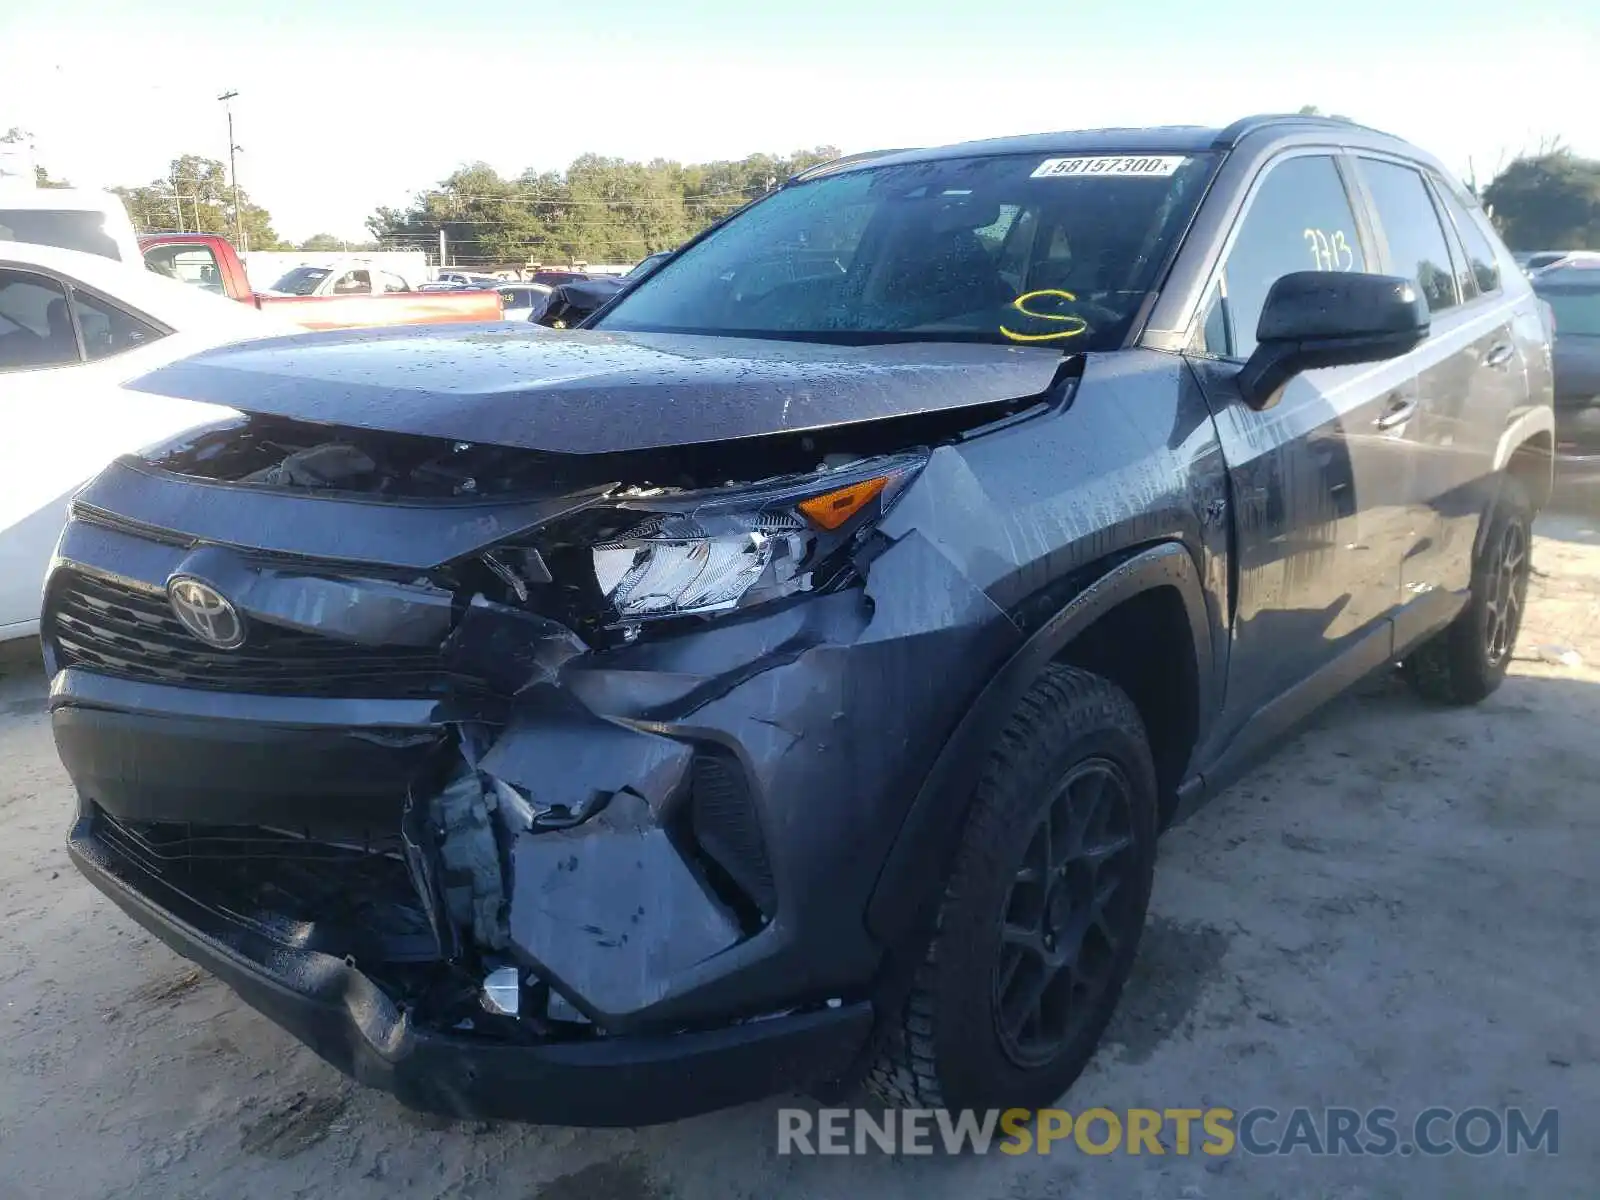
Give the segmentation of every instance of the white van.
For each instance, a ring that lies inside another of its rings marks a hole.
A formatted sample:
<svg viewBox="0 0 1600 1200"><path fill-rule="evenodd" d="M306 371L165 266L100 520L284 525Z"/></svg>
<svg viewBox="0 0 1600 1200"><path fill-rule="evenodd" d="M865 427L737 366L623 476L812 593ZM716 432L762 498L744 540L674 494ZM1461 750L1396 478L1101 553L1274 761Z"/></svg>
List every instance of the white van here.
<svg viewBox="0 0 1600 1200"><path fill-rule="evenodd" d="M0 240L45 245L97 255L141 266L142 258L134 228L120 199L110 192L75 188L53 189L0 181Z"/></svg>

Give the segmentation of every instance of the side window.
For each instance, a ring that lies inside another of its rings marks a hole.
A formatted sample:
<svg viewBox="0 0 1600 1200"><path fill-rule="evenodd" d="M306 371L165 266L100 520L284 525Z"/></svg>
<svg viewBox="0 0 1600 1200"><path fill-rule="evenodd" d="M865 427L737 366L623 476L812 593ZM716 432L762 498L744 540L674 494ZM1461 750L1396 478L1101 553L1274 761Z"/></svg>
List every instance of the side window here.
<svg viewBox="0 0 1600 1200"><path fill-rule="evenodd" d="M333 294L368 294L372 292L372 284L370 272L366 270L352 270L345 273L341 278L336 281L332 290Z"/></svg>
<svg viewBox="0 0 1600 1200"><path fill-rule="evenodd" d="M383 273L381 277L384 293L406 292L410 290L406 282L393 274Z"/></svg>
<svg viewBox="0 0 1600 1200"><path fill-rule="evenodd" d="M1370 192L1378 221L1387 242L1394 272L1414 278L1433 313L1445 311L1460 303L1448 244L1437 213L1421 175L1412 168L1378 160L1361 159L1360 170Z"/></svg>
<svg viewBox="0 0 1600 1200"><path fill-rule="evenodd" d="M0 373L36 368L70 365L81 361L77 339L72 323L65 289L58 281L32 272L0 269Z"/></svg>
<svg viewBox="0 0 1600 1200"><path fill-rule="evenodd" d="M1247 358L1254 350L1261 311L1270 288L1282 275L1309 270L1362 272L1367 268L1351 204L1336 166L1330 156L1315 155L1287 158L1270 167L1246 210L1224 267L1218 299L1205 324L1204 342L1206 351L1217 356Z"/></svg>
<svg viewBox="0 0 1600 1200"><path fill-rule="evenodd" d="M1438 185L1435 190L1454 224L1464 246L1472 276L1479 294L1487 295L1500 291L1501 283L1498 255L1478 219L1457 200L1448 187Z"/></svg>
<svg viewBox="0 0 1600 1200"><path fill-rule="evenodd" d="M91 361L107 358L140 347L166 336L162 331L109 302L74 288L72 292L72 306L82 332L86 356Z"/></svg>
<svg viewBox="0 0 1600 1200"><path fill-rule="evenodd" d="M207 246L171 245L155 247L145 252L145 265L153 272L220 294L224 292L219 265L212 250Z"/></svg>

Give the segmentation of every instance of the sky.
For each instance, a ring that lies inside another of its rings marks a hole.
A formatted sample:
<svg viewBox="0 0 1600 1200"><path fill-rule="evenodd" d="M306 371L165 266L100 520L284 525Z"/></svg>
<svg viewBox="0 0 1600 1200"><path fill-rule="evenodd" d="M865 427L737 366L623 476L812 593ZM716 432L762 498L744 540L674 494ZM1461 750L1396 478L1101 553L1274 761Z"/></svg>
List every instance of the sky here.
<svg viewBox="0 0 1600 1200"><path fill-rule="evenodd" d="M1347 0L1319 7L1241 0L939 5L902 0L584 0L466 6L431 0L0 0L0 131L15 124L34 133L38 163L84 187L148 183L184 152L226 160L228 141L221 92L232 89L240 184L271 213L279 235L299 240L321 231L356 240L377 205L400 205L462 164L482 159L503 173L563 168L580 153L700 161L834 144L846 152L1058 129L1155 124L1223 125L1240 116L1312 105L1412 139L1460 173L1486 182L1500 164L1557 137L1577 153L1600 158L1600 110L1593 81L1600 58L1600 5L1591 0L1431 0Z"/></svg>

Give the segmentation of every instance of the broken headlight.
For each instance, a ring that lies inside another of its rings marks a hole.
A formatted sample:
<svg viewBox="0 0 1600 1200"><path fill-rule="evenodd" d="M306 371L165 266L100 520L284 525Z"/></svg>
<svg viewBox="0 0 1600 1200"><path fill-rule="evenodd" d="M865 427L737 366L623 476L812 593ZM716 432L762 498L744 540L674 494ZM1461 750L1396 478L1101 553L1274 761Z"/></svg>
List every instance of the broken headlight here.
<svg viewBox="0 0 1600 1200"><path fill-rule="evenodd" d="M810 589L817 583L813 574L888 507L921 465L922 457L869 460L816 475L776 480L752 488L678 495L628 503L624 511L637 512L638 520L618 534L590 547L596 585L618 623L629 624L648 619L723 612Z"/></svg>

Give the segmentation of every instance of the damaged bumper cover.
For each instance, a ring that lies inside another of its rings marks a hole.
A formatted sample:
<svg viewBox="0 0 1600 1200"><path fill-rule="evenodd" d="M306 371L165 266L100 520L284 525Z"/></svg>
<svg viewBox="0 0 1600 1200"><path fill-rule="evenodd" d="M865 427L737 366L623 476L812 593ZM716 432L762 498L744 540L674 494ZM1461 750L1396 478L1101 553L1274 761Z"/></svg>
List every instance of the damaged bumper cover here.
<svg viewBox="0 0 1600 1200"><path fill-rule="evenodd" d="M353 1076L430 1111L590 1124L639 1123L700 1112L841 1072L868 1038L871 986L885 954L864 920L874 888L924 773L991 668L1017 645L1018 629L941 546L905 523L860 551L860 582L597 648L551 617L477 595L468 602L425 578L432 563L490 545L559 511L559 503L493 508L450 522L435 509L374 506L235 488L176 487L169 477L121 466L81 495L47 591L46 644L57 746L83 798L70 845L79 868L136 919ZM190 886L150 846L187 823L366 848L373 828L404 836L376 850L420 909L357 955L334 922L256 914L237 898ZM213 585L272 640L273 651L200 654L163 626L166 583L179 574ZM394 984L397 962L408 970L511 971L523 982L520 1026L434 1003L435 987ZM265 515L317 503L322 556L286 554L296 516ZM354 552L375 508L391 551L385 564ZM219 533L259 529L258 546L218 544Z"/></svg>
<svg viewBox="0 0 1600 1200"><path fill-rule="evenodd" d="M520 1045L422 1028L364 973L334 955L285 947L202 907L174 887L141 871L107 844L89 818L73 828L68 849L78 868L126 913L182 955L217 976L253 1007L299 1038L324 1059L359 1082L391 1093L408 1107L449 1116L597 1126L643 1125L671 1120L742 1103L842 1071L867 1038L872 1014L865 1003L694 1032Z"/></svg>

